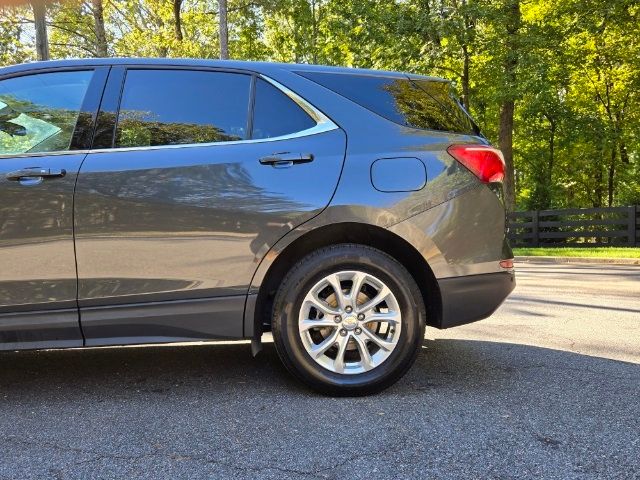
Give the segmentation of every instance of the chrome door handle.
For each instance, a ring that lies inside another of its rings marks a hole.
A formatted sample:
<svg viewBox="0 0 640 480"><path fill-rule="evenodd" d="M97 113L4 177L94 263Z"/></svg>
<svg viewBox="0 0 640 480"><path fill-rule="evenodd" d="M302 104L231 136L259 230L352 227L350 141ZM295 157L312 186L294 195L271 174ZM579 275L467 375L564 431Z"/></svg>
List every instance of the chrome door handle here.
<svg viewBox="0 0 640 480"><path fill-rule="evenodd" d="M62 169L55 169L36 167L30 167L10 172L5 175L6 179L12 181L19 181L23 179L36 178L60 178L66 176L66 170Z"/></svg>
<svg viewBox="0 0 640 480"><path fill-rule="evenodd" d="M263 165L269 165L278 168L290 167L296 164L307 163L312 162L314 158L313 154L309 153L299 153L283 152L260 158L259 162Z"/></svg>

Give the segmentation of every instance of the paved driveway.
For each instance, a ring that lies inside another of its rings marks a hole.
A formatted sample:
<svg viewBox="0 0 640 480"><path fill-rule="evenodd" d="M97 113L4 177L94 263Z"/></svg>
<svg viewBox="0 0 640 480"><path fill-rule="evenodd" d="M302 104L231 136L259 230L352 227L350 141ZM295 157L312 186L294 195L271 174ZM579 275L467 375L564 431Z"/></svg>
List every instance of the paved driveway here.
<svg viewBox="0 0 640 480"><path fill-rule="evenodd" d="M237 344L11 353L0 354L0 478L366 478L640 478L640 268L519 264L519 285L510 300L490 320L448 331L429 331L416 366L398 385L380 395L350 400L320 397L299 386L283 370L270 343L258 360L250 357L248 344Z"/></svg>

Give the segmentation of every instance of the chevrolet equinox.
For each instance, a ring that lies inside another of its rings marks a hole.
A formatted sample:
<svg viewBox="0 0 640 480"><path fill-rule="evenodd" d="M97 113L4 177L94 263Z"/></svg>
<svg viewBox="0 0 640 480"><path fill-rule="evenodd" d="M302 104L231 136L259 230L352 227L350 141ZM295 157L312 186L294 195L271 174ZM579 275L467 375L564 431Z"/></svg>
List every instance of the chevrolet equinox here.
<svg viewBox="0 0 640 480"><path fill-rule="evenodd" d="M512 252L507 242L502 190L505 167L501 153L489 145L443 79L410 74L306 65L227 61L152 59L94 59L36 63L0 68L0 350L18 350L202 341L217 339L251 339L254 354L260 350L262 334L271 330L278 355L289 371L312 388L328 394L355 395L378 391L398 380L411 366L422 346L426 326L443 329L483 319L495 311L515 286Z"/></svg>

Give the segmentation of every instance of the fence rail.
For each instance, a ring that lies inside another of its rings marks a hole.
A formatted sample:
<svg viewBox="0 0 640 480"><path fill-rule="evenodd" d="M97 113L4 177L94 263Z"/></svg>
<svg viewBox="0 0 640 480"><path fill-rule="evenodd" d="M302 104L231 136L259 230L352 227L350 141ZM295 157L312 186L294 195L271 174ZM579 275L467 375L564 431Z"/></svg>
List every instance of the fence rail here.
<svg viewBox="0 0 640 480"><path fill-rule="evenodd" d="M621 207L545 210L514 212L509 215L509 237L513 247L560 247L564 246L585 247L608 246L640 246L640 206L635 206Z"/></svg>

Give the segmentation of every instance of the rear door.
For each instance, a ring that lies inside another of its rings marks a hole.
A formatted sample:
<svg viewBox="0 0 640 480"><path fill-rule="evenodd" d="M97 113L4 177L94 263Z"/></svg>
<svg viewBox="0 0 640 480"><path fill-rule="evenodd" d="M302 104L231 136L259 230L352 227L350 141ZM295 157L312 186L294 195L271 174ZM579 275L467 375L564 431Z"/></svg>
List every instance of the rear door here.
<svg viewBox="0 0 640 480"><path fill-rule="evenodd" d="M345 153L345 135L331 121L293 93L262 77L242 72L185 69L129 68L122 72L122 83L108 86L96 140L106 148L89 154L79 175L75 202L77 258L83 329L88 343L135 342L151 338L155 341L241 336L244 302L249 282L262 256L284 234L317 214L328 204L337 184ZM110 92L122 92L120 102L109 100Z"/></svg>
<svg viewBox="0 0 640 480"><path fill-rule="evenodd" d="M93 124L107 71L106 67L97 69L47 70L0 77L0 349L76 346L82 345L76 298L77 284L73 238L73 193L77 174L91 139Z"/></svg>

